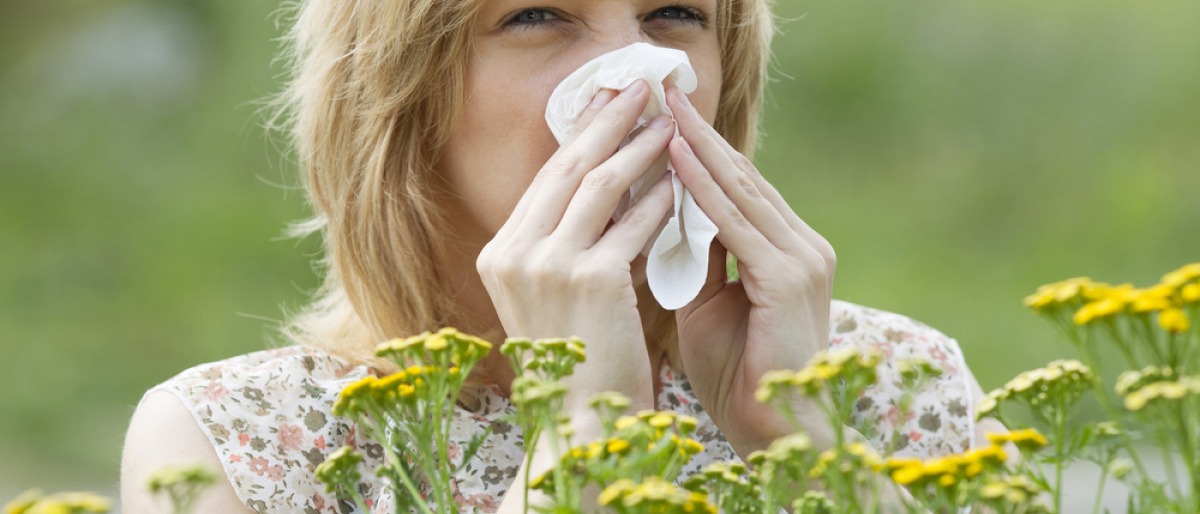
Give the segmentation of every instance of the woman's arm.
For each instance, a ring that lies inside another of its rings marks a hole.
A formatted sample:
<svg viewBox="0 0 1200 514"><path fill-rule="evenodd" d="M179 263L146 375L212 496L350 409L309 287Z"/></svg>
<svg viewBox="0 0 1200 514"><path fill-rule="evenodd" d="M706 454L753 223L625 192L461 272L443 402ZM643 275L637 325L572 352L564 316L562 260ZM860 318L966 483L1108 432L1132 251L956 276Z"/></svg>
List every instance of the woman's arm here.
<svg viewBox="0 0 1200 514"><path fill-rule="evenodd" d="M168 507L165 498L152 497L146 487L147 477L161 466L184 464L196 464L205 466L219 476L218 483L203 494L196 504L195 512L252 513L236 495L232 486L226 478L216 452L191 414L177 398L164 391L157 391L148 395L134 413L125 441L121 469L121 489L122 511L128 514L151 514L165 512Z"/></svg>

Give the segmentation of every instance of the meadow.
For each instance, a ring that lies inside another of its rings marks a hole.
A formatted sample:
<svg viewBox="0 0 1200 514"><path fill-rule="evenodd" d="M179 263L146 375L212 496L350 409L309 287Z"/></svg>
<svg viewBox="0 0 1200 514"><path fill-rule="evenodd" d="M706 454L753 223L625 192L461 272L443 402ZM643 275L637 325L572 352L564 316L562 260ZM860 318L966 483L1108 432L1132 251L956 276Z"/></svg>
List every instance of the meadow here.
<svg viewBox="0 0 1200 514"><path fill-rule="evenodd" d="M1049 3L1024 0L995 4L942 0L848 3L778 0L776 10L782 19L757 164L797 211L839 250L836 297L910 315L958 339L985 390L1071 351L1051 329L1021 306L1021 299L1043 283L1081 274L1112 282L1154 283L1161 273L1200 257L1200 3L1180 1L1145 3L1073 0ZM192 365L262 348L280 341L274 329L318 282L310 264L319 244L283 238L285 225L306 215L289 154L260 128L259 101L277 90L282 68L273 58L280 29L277 2L21 0L0 8L0 392L0 497L9 498L28 486L114 491L124 428L142 391Z"/></svg>

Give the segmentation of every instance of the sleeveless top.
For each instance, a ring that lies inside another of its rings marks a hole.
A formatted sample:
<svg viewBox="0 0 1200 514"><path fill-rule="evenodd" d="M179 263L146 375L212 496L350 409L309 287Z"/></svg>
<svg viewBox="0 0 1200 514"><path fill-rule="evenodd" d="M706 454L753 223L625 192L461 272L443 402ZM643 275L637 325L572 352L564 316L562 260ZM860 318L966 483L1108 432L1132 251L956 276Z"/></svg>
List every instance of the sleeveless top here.
<svg viewBox="0 0 1200 514"><path fill-rule="evenodd" d="M170 392L186 405L215 449L230 483L243 503L257 513L355 513L353 503L338 500L315 479L314 469L330 454L346 444L363 453L365 470L373 470L383 460L383 448L360 433L347 419L334 417L330 411L342 387L375 371L364 365L354 365L314 347L289 346L196 366L151 389ZM835 300L831 310L831 349L849 345L878 348L886 357L878 369L878 382L861 396L854 409L853 427L876 427L867 436L877 451L894 446L893 454L925 458L966 451L973 446L974 406L971 402L964 359L956 342L934 329L902 316ZM522 463L524 454L520 429L503 419L513 408L493 384L480 391L481 407L475 412L459 407L452 422L450 458L461 461L461 443L490 426L492 431L475 457L457 472L451 484L464 511L495 512ZM714 461L741 461L694 396L686 377L664 363L661 371L662 387L656 408L691 415L700 422L694 437L705 446L680 473L680 482ZM898 413L901 394L897 361L910 358L925 359L943 371L912 398L910 412ZM370 471L365 471L358 488L371 512L390 513L393 505L391 487Z"/></svg>

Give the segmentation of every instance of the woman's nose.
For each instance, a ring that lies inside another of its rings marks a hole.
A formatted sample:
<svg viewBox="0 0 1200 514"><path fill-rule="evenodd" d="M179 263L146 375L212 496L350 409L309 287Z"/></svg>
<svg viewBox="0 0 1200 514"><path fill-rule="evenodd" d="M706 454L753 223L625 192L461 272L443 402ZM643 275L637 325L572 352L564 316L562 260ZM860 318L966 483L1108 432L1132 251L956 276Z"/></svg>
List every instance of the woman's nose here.
<svg viewBox="0 0 1200 514"><path fill-rule="evenodd" d="M636 14L622 10L617 10L614 6L613 11L595 17L590 23L593 44L590 50L594 53L593 57L640 42L653 43L653 39L646 34L643 30L642 22Z"/></svg>

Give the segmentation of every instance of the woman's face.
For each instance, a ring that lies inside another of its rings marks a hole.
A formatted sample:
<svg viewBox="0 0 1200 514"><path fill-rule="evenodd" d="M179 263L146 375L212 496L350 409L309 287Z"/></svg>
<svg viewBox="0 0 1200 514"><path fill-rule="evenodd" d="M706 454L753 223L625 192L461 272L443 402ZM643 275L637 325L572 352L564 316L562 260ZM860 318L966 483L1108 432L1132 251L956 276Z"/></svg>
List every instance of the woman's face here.
<svg viewBox="0 0 1200 514"><path fill-rule="evenodd" d="M463 116L443 151L438 167L443 188L450 192L450 230L470 245L481 246L491 239L507 219L534 176L559 147L543 117L549 96L558 84L581 65L595 57L639 41L686 51L698 77L699 87L688 98L710 124L715 117L721 85L720 54L715 26L717 0L486 0L474 29L474 53L469 60Z"/></svg>

